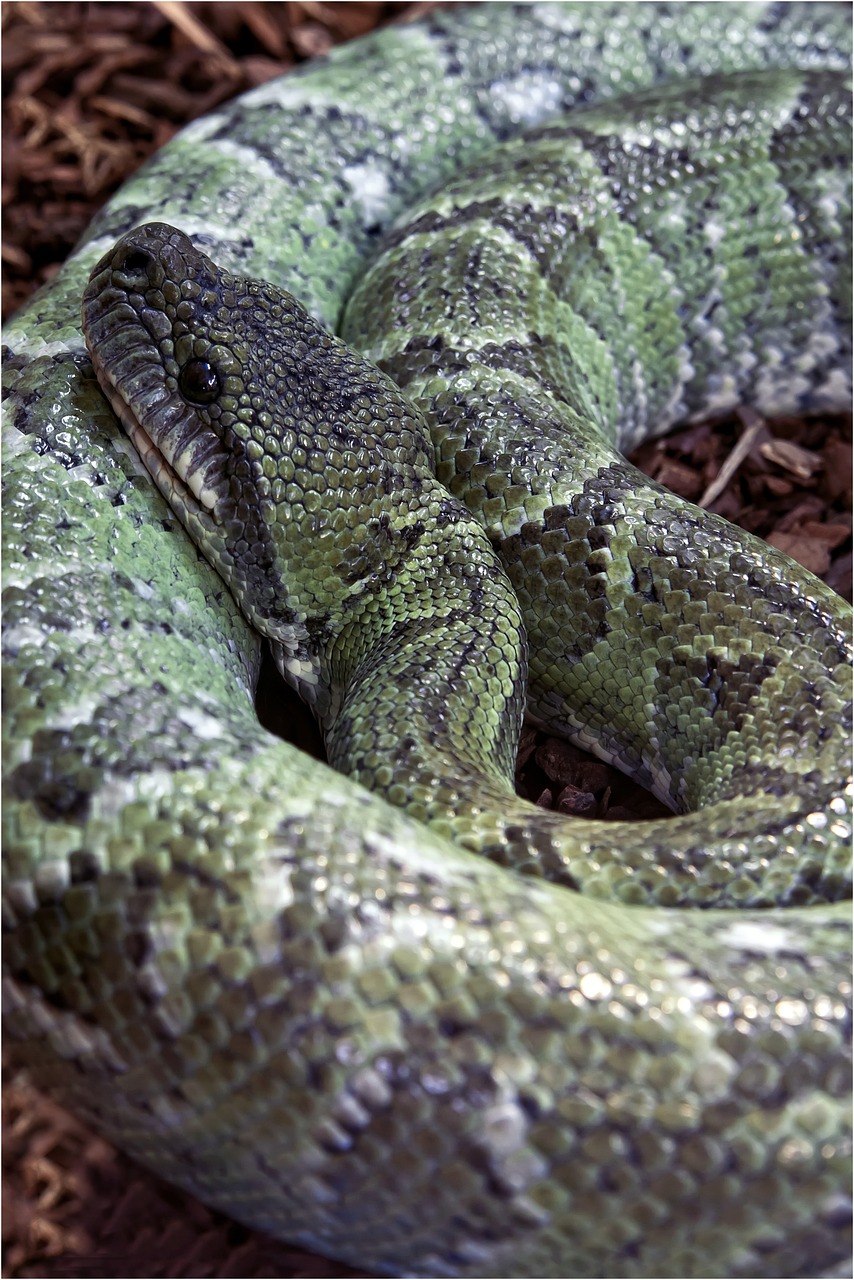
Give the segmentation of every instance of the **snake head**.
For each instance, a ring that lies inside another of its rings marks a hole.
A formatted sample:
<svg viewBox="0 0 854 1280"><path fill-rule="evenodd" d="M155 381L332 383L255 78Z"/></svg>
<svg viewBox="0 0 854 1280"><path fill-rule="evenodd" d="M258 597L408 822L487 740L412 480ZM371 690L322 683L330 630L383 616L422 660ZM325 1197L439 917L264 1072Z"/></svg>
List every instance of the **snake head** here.
<svg viewBox="0 0 854 1280"><path fill-rule="evenodd" d="M297 615L292 608L282 609L283 592L265 532L263 467L252 426L264 426L269 416L255 409L247 427L245 405L252 398L247 386L249 340L234 323L234 313L250 294L244 284L223 273L181 232L165 224L151 223L126 233L94 268L83 297L83 328L98 380L160 491L210 561L236 593L250 591L272 625L293 625Z"/></svg>
<svg viewBox="0 0 854 1280"><path fill-rule="evenodd" d="M426 429L388 378L326 332L292 296L267 283L222 271L178 229L153 222L127 232L94 268L83 296L83 329L99 382L164 497L209 561L225 580L251 624L272 640L287 678L312 702L306 683L317 684L320 646L336 633L343 600L387 575L397 540L408 546L417 516L399 494L434 483Z"/></svg>

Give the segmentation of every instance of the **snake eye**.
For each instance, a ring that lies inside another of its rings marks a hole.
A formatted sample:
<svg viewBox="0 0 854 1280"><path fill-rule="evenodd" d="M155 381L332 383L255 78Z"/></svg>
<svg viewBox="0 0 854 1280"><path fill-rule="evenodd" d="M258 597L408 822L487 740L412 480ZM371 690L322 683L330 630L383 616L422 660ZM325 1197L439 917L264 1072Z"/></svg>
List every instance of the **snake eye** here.
<svg viewBox="0 0 854 1280"><path fill-rule="evenodd" d="M218 374L212 365L204 360L194 359L183 367L178 378L178 386L183 396L192 403L206 405L216 400L220 392L220 382Z"/></svg>

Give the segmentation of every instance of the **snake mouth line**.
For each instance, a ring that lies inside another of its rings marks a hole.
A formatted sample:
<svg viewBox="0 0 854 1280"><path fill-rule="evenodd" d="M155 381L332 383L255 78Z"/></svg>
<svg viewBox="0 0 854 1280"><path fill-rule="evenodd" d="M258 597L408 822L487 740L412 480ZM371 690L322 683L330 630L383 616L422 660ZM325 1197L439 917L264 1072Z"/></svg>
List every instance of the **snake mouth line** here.
<svg viewBox="0 0 854 1280"><path fill-rule="evenodd" d="M145 424L135 411L100 357L92 356L92 363L100 386L149 474L153 477L163 496L190 516L211 518L220 523L223 517L223 496L227 489L221 443L213 432L192 420L191 411L183 405L184 413L174 410L174 399L164 387L161 398L152 400L148 406L151 418L171 413L174 421ZM163 370L155 366L161 377Z"/></svg>

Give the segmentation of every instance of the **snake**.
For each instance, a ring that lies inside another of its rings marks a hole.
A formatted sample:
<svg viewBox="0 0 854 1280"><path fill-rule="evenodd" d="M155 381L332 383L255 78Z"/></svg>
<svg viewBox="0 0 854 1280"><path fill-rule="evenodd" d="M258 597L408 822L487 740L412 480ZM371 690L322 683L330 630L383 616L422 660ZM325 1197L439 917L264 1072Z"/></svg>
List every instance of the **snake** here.
<svg viewBox="0 0 854 1280"><path fill-rule="evenodd" d="M64 267L4 328L4 1032L31 1077L143 1164L244 1223L382 1276L759 1276L839 1274L850 1249L850 609L831 589L780 553L660 488L623 460L639 439L749 403L767 416L844 408L848 394L849 42L846 7L832 4L458 5L346 45L187 126L108 202ZM526 703L529 716L631 772L674 812L636 823L565 819L513 795L513 756ZM329 766L261 728L253 701L262 643L319 720Z"/></svg>

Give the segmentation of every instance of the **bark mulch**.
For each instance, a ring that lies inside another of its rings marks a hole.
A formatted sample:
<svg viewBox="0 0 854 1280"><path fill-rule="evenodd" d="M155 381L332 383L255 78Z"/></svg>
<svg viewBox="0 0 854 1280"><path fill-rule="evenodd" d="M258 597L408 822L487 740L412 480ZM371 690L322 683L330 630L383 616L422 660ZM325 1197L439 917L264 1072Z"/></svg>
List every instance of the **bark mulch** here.
<svg viewBox="0 0 854 1280"><path fill-rule="evenodd" d="M127 176L186 123L228 99L381 24L414 20L425 6L417 3L230 3L185 4L178 0L160 0L154 3L6 3L2 4L3 134L3 312L7 315L58 269L96 211Z"/></svg>
<svg viewBox="0 0 854 1280"><path fill-rule="evenodd" d="M412 21L430 3L186 3L164 0L154 3L3 3L3 312L7 316L57 270L100 205L119 184L184 124L217 104L382 23ZM143 1171L33 1089L23 1074L10 1073L4 1089L4 1276L346 1276L360 1274L248 1232ZM849 419L764 421L742 410L724 423L696 425L638 450L636 463L682 496L720 512L781 548L851 598L851 440ZM663 807L617 772L575 748L526 729L519 748L519 790L537 803L571 814L629 820L657 816ZM258 706L264 721L283 732L300 718L302 741L318 755L322 751L311 724L278 691L268 672Z"/></svg>

